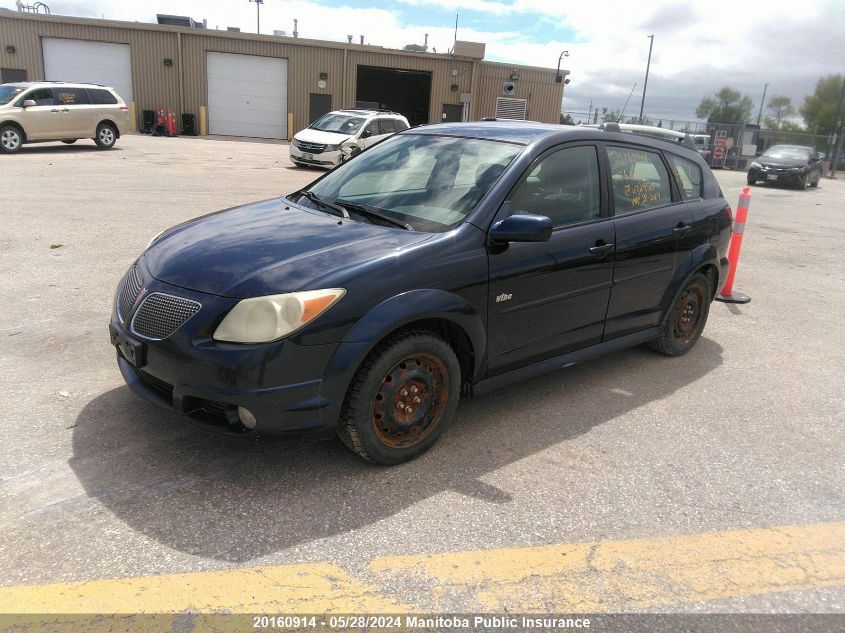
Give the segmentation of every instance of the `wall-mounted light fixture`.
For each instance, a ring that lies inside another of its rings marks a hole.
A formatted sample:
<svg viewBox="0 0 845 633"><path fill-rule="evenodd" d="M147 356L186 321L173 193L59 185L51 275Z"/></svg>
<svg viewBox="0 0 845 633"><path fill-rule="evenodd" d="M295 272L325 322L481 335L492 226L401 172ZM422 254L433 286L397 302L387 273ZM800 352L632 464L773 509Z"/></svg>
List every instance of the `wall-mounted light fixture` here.
<svg viewBox="0 0 845 633"><path fill-rule="evenodd" d="M510 78L511 81L515 81L519 80L519 72L515 69L513 69Z"/></svg>
<svg viewBox="0 0 845 633"><path fill-rule="evenodd" d="M170 58L164 58L163 62L165 66L167 66L169 67L173 65L173 60Z"/></svg>
<svg viewBox="0 0 845 633"><path fill-rule="evenodd" d="M324 80L324 81L328 79L328 74L325 72L320 72L319 77L320 80Z"/></svg>
<svg viewBox="0 0 845 633"><path fill-rule="evenodd" d="M5 48L6 53L10 54L14 54L16 51L16 47L12 45L7 45Z"/></svg>

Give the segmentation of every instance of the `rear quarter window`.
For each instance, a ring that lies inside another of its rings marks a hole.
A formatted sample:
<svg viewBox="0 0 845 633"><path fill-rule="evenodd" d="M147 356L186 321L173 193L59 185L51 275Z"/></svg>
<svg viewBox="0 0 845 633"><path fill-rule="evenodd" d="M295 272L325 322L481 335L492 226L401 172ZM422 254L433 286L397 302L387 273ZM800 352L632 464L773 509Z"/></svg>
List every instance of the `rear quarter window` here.
<svg viewBox="0 0 845 633"><path fill-rule="evenodd" d="M115 96L107 90L95 89L88 89L87 92L91 104L102 105L110 105L117 104L117 100Z"/></svg>
<svg viewBox="0 0 845 633"><path fill-rule="evenodd" d="M702 197L702 172L700 167L694 162L671 154L667 154L668 161L671 167L674 176L684 200L694 200Z"/></svg>
<svg viewBox="0 0 845 633"><path fill-rule="evenodd" d="M397 132L403 131L410 128L409 127L404 121L403 121L399 119L395 119L395 127Z"/></svg>

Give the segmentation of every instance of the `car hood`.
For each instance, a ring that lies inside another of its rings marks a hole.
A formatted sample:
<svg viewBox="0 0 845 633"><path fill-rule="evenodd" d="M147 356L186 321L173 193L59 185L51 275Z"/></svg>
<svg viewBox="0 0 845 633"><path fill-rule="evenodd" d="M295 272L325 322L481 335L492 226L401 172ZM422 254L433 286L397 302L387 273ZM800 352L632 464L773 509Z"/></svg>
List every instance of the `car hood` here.
<svg viewBox="0 0 845 633"><path fill-rule="evenodd" d="M782 158L772 158L762 156L755 161L764 166L781 167L796 167L807 166L808 162L807 160Z"/></svg>
<svg viewBox="0 0 845 633"><path fill-rule="evenodd" d="M238 298L242 298L317 288L320 280L382 257L394 255L416 243L428 238L431 234L347 220L320 212L302 209L278 198L223 211L190 221L168 230L148 248L143 257L146 267L155 278L168 283L197 291Z"/></svg>
<svg viewBox="0 0 845 633"><path fill-rule="evenodd" d="M352 138L349 134L321 131L307 128L295 134L294 139L303 142L321 144L340 144Z"/></svg>

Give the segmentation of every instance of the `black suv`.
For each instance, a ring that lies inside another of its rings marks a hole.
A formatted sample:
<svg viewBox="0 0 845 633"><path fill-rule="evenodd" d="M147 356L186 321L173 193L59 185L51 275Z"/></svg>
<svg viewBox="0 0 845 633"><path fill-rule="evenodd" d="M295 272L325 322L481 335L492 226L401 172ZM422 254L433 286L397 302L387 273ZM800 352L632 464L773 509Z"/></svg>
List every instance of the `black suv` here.
<svg viewBox="0 0 845 633"><path fill-rule="evenodd" d="M123 377L136 392L203 425L236 434L312 429L336 433L360 456L379 463L397 463L415 457L431 446L454 416L459 399L642 342L672 357L689 352L701 335L712 300L725 279L732 214L712 173L696 151L659 140L600 130L514 122L481 122L418 127L391 137L289 196L220 212L179 225L156 237L119 284L110 329Z"/></svg>

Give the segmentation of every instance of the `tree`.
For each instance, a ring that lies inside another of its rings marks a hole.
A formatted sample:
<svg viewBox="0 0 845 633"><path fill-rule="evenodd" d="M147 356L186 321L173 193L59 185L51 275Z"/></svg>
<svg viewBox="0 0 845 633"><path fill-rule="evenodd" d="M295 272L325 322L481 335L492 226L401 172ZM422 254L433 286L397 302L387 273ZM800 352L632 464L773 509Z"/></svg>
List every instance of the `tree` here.
<svg viewBox="0 0 845 633"><path fill-rule="evenodd" d="M570 114L565 115L561 113L560 118L560 124L571 125L575 125L575 124Z"/></svg>
<svg viewBox="0 0 845 633"><path fill-rule="evenodd" d="M749 122L754 102L749 97L729 87L725 86L712 97L704 97L696 109L696 114L699 118L706 119L708 123L730 123L739 124Z"/></svg>
<svg viewBox="0 0 845 633"><path fill-rule="evenodd" d="M824 77L819 79L814 93L805 97L804 103L799 110L809 129L815 128L819 134L829 134L835 132L836 123L835 118L844 76L837 74Z"/></svg>
<svg viewBox="0 0 845 633"><path fill-rule="evenodd" d="M618 110L612 111L608 111L608 107L603 107L601 111L602 122L621 122L622 118L622 113Z"/></svg>
<svg viewBox="0 0 845 633"><path fill-rule="evenodd" d="M783 95L780 95L771 97L766 106L772 113L772 117L766 117L766 125L775 129L781 129L782 125L787 117L794 115L797 111L791 101L790 97Z"/></svg>

